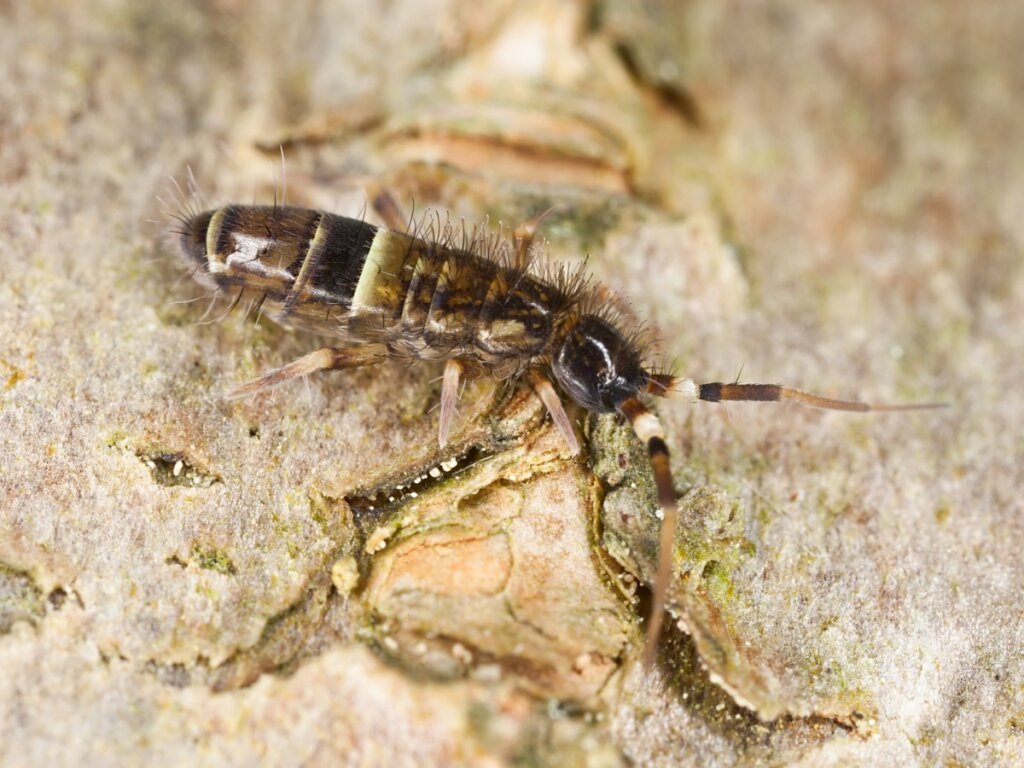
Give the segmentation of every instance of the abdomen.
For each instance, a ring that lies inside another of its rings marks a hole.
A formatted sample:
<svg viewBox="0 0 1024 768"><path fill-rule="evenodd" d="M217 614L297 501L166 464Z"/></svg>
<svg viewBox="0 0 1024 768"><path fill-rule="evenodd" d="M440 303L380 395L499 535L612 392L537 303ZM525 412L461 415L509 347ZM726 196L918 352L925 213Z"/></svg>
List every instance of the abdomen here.
<svg viewBox="0 0 1024 768"><path fill-rule="evenodd" d="M259 302L272 317L286 325L291 322L326 333L336 333L349 314L378 228L361 220L343 217L317 210L291 207L251 206L232 205L199 214L190 220L182 235L182 248L197 266L196 279L229 292L244 291L248 300Z"/></svg>
<svg viewBox="0 0 1024 768"><path fill-rule="evenodd" d="M561 298L559 288L493 258L506 244L456 237L447 227L439 237L420 237L373 226L363 221L310 209L284 207L231 205L190 217L182 234L182 248L196 266L196 279L257 304L275 321L355 341L385 342L398 355L432 359L455 357L473 359L487 367L501 366L513 358L527 359L541 352L551 331L552 308Z"/></svg>

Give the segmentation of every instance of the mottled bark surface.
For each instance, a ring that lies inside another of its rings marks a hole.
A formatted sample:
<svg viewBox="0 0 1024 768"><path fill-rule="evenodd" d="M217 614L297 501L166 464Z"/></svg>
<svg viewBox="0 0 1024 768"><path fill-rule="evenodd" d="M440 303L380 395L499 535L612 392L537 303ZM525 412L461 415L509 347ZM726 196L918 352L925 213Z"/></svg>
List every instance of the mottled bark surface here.
<svg viewBox="0 0 1024 768"><path fill-rule="evenodd" d="M1019 53L1020 3L544 3L431 2L274 4L0 3L0 629L0 762L6 765L110 763L317 764L1011 765L1024 761L1024 507L1024 403L1017 385L1024 374L1024 70ZM586 440L582 457L568 457L532 394L481 380L467 387L451 446L437 450L438 369L391 366L321 376L246 403L224 399L231 386L314 348L319 340L223 314L183 277L167 228L189 166L210 204L272 198L284 147L289 201L358 215L371 188L388 187L404 204L512 226L552 206L544 228L553 258L580 259L659 329L679 372L701 380L764 380L879 401L950 400L948 411L864 417L766 405L657 404L669 433L681 513L669 623L656 672L645 676L636 661L658 527L644 451L620 423L575 412Z"/></svg>

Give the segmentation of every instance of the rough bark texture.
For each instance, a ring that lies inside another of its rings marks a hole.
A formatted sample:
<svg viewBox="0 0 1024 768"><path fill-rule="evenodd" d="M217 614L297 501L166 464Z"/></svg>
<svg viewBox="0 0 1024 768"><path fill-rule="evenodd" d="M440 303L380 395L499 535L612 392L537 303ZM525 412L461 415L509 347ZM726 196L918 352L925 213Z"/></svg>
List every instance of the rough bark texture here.
<svg viewBox="0 0 1024 768"><path fill-rule="evenodd" d="M279 4L112 2L66 6L0 2L0 620L0 764L187 764L1006 765L1024 762L1024 507L1024 401L1017 385L1024 375L1024 60L1018 55L1021 3L896 2L480 3L461 1ZM544 229L554 259L590 256L590 268L662 332L664 352L694 379L768 380L877 401L950 400L948 411L862 417L777 406L662 403L682 510L670 624L654 674L638 667L642 585L652 576L657 523L644 451L614 418L583 418L585 455L568 458L532 394L478 381L468 387L451 447L436 449L438 370L392 366L322 376L251 402L226 402L230 387L315 347L319 340L238 319L200 323L207 301L181 276L167 214L182 203L171 182L192 168L209 202L272 198L284 147L290 201L358 214L372 186L467 219L512 225L554 205Z"/></svg>

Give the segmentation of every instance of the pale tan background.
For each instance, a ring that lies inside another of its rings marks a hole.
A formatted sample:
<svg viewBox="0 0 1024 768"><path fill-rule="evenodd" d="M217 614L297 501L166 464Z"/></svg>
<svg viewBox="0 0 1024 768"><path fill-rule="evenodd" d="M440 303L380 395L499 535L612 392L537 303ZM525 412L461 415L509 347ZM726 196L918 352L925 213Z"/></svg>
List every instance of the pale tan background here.
<svg viewBox="0 0 1024 768"><path fill-rule="evenodd" d="M1024 9L1018 2L512 3L461 2L209 3L106 2L54 4L0 2L0 740L3 765L187 763L191 764L1010 765L1024 762L1022 328L1024 321L1024 65L1019 49ZM949 399L945 412L869 418L778 407L663 404L684 511L672 608L690 634L670 629L656 676L635 667L639 608L625 596L647 574L654 527L642 453L610 420L586 421L589 451L569 461L525 394L492 408L502 394L481 383L468 390L455 449L485 459L379 520L352 506L378 486L411 480L447 457L435 449L437 370L395 368L332 375L255 403L226 403L225 390L317 342L237 320L200 326L203 306L175 263L161 212L189 165L211 201L270 199L284 144L292 199L358 215L370 181L392 187L401 200L510 224L556 204L545 230L555 257L591 256L591 269L658 326L680 371L699 379L769 380L880 400Z"/></svg>

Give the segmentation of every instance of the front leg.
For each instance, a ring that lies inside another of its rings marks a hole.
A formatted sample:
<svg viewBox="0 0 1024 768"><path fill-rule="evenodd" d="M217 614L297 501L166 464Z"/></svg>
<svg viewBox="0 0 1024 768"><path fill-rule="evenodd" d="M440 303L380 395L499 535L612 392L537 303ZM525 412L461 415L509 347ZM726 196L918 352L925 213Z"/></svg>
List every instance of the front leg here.
<svg viewBox="0 0 1024 768"><path fill-rule="evenodd" d="M580 446L571 422L552 383L548 377L539 370L533 369L527 373L527 379L547 409L555 426L561 435L570 454L574 456L580 452Z"/></svg>

